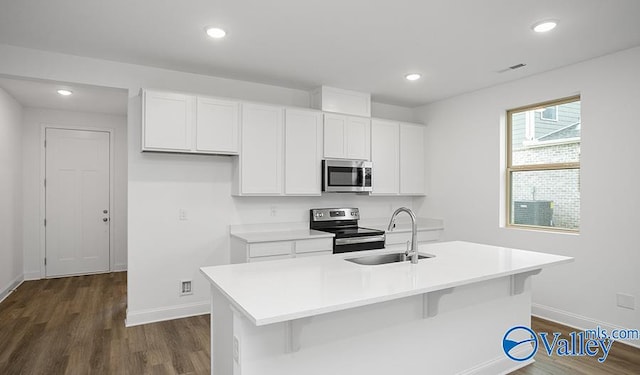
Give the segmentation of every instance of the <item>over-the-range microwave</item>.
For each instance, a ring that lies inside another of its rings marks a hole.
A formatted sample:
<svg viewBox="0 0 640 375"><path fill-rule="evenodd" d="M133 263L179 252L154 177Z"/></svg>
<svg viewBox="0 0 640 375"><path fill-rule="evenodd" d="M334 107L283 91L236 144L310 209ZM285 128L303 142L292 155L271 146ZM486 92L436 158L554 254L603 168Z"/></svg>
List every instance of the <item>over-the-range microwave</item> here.
<svg viewBox="0 0 640 375"><path fill-rule="evenodd" d="M327 192L354 192L359 193L372 191L372 163L368 161L356 160L322 160L322 191Z"/></svg>

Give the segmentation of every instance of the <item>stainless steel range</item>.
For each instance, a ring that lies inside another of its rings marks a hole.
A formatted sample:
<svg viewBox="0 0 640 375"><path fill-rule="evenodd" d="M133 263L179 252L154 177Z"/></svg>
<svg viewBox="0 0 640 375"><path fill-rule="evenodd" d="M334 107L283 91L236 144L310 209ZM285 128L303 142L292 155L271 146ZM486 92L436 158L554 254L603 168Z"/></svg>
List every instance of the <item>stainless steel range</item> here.
<svg viewBox="0 0 640 375"><path fill-rule="evenodd" d="M335 234L333 249L333 253L341 253L367 250L380 249L384 248L385 242L385 232L380 230L359 227L358 224L360 217L358 208L322 208L322 209L310 209L310 228Z"/></svg>

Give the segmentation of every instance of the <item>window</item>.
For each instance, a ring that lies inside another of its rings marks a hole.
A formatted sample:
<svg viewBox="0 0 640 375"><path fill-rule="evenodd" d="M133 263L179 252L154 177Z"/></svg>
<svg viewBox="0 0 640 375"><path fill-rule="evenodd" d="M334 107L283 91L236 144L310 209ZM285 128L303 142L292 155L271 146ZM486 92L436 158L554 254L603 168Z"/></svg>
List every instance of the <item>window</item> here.
<svg viewBox="0 0 640 375"><path fill-rule="evenodd" d="M559 107L555 106L551 106L545 108L540 111L540 116L542 120L557 121L558 121L557 112Z"/></svg>
<svg viewBox="0 0 640 375"><path fill-rule="evenodd" d="M507 221L509 226L528 228L570 231L578 231L580 222L580 141L581 137L580 96L527 106L507 111L507 162L506 169ZM548 121L547 115L554 118L553 122Z"/></svg>

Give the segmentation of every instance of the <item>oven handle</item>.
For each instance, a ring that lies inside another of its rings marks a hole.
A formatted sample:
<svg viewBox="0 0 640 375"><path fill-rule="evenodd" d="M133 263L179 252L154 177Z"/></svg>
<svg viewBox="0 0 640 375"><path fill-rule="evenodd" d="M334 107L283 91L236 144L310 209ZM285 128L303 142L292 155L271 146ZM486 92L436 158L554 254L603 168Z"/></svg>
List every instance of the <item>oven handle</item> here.
<svg viewBox="0 0 640 375"><path fill-rule="evenodd" d="M355 244L375 242L385 241L385 235L380 235L378 236L361 237L347 238L343 238L335 239L335 245L344 245Z"/></svg>

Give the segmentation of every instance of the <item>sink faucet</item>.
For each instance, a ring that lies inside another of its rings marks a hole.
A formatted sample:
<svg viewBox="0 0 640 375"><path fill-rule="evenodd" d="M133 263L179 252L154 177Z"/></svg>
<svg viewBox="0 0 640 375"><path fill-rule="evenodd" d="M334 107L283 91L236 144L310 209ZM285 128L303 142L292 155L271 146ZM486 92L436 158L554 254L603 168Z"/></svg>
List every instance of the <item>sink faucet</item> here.
<svg viewBox="0 0 640 375"><path fill-rule="evenodd" d="M412 223L412 227L411 248L405 252L406 257L411 256L411 264L418 264L418 256L417 233L417 228L416 217L412 210L405 207L399 207L393 214L390 221L388 226L387 231L392 232L395 226L395 220L398 214L402 212L406 213L410 216Z"/></svg>

